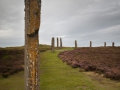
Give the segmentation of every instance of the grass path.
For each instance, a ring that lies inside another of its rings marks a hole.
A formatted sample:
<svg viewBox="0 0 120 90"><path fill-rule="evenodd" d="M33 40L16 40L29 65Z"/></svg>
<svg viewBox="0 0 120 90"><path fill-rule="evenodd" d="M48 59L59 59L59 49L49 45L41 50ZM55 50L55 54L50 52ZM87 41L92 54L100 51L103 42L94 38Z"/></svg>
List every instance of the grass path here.
<svg viewBox="0 0 120 90"><path fill-rule="evenodd" d="M0 90L24 90L24 78L23 71L20 72L8 77L9 78L3 78L1 75L0 78Z"/></svg>
<svg viewBox="0 0 120 90"><path fill-rule="evenodd" d="M41 72L40 81L41 79L40 85L41 90L120 90L120 83L115 81L112 81L108 79L104 78L99 75L96 75L92 73L88 72L87 73L83 72L79 72L79 69L74 69L68 66L64 63L57 57L58 51L54 52L56 53L51 53L50 51L46 51L48 52L41 53L41 64L40 68Z"/></svg>
<svg viewBox="0 0 120 90"><path fill-rule="evenodd" d="M57 56L57 54L62 50L60 50L53 53L52 53L49 51L44 52L40 54L41 59L40 60L40 90L120 90L120 82L112 81L90 72L79 72L79 69L74 69L70 67L61 61ZM20 72L8 77L9 78L3 78L1 75L0 78L0 90L24 90L24 75L23 71L21 72Z"/></svg>

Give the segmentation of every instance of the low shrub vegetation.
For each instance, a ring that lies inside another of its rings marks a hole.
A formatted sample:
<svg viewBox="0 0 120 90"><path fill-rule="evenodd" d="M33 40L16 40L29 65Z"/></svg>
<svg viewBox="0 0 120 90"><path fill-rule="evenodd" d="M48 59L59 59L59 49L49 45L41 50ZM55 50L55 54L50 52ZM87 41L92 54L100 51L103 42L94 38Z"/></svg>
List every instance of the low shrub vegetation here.
<svg viewBox="0 0 120 90"><path fill-rule="evenodd" d="M60 52L58 56L63 62L65 62L72 67L75 68L79 67L80 68L84 69L86 71L94 71L100 74L104 74L105 77L120 81L120 47L91 47L93 48L87 47L83 47L85 48L78 48L74 50L68 51Z"/></svg>

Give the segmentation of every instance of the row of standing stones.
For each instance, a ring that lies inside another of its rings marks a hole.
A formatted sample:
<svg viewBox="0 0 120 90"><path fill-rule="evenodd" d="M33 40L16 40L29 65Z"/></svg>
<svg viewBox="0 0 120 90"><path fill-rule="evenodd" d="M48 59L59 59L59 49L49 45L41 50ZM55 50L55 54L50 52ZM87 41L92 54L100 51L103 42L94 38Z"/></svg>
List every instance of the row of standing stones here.
<svg viewBox="0 0 120 90"><path fill-rule="evenodd" d="M55 41L54 37L52 37L51 44L51 52L55 52ZM62 48L62 38L60 38L60 47L59 44L59 38L57 36L57 49Z"/></svg>
<svg viewBox="0 0 120 90"><path fill-rule="evenodd" d="M55 41L54 37L52 37L51 44L51 52L54 52L55 51L54 47L55 49ZM57 49L62 48L62 39L60 37L60 48L59 45L59 38L57 36ZM77 47L77 40L75 40L75 50ZM112 43L112 47L114 47L115 43L113 41ZM92 41L90 41L90 47L92 47ZM106 42L104 42L104 47L106 47Z"/></svg>
<svg viewBox="0 0 120 90"><path fill-rule="evenodd" d="M77 48L77 41L75 39L75 48ZM115 45L114 41L113 43L112 41L112 47L116 46ZM92 47L92 41L90 41L90 47ZM106 47L106 42L104 42L104 47Z"/></svg>
<svg viewBox="0 0 120 90"><path fill-rule="evenodd" d="M116 46L115 45L114 41L113 43L112 41L112 47ZM92 47L92 41L90 41L90 47ZM104 42L104 47L106 47L106 42Z"/></svg>

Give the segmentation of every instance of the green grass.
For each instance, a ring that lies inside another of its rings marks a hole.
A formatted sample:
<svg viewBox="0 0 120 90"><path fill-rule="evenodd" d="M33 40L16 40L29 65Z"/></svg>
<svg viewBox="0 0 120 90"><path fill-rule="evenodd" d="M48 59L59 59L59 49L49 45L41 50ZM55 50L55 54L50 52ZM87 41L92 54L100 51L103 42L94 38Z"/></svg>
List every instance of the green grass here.
<svg viewBox="0 0 120 90"><path fill-rule="evenodd" d="M88 90L86 86L87 85L89 84L89 86L92 90L96 90L97 88L97 87L92 85L90 81L89 83L88 77L84 78L81 78L85 75L84 74L80 74L78 71L78 69L76 70L71 68L65 64L64 64L56 57L57 53L54 53L46 52L46 54L43 53L42 56L43 57L45 58L40 58L44 61L41 61L41 80L40 78L41 82L40 85L41 90L84 90L85 87ZM91 88L93 87L96 89ZM87 81L86 83L84 82ZM46 56L47 54L47 58Z"/></svg>
<svg viewBox="0 0 120 90"><path fill-rule="evenodd" d="M54 53L52 53L49 51L42 53L41 54L41 64L40 68L41 72L40 81L41 79L40 85L41 90L120 90L120 83L118 82L112 81L108 79L104 78L99 75L94 74L90 74L83 72L79 72L79 69L74 69L68 66L64 63L57 57L56 57L58 53L59 50Z"/></svg>
<svg viewBox="0 0 120 90"><path fill-rule="evenodd" d="M0 90L24 90L24 78L23 71L20 72L8 77L9 78L3 78L1 75L0 78Z"/></svg>
<svg viewBox="0 0 120 90"><path fill-rule="evenodd" d="M49 50L45 52L41 53L40 54L40 86L40 90L120 90L120 82L110 80L102 77L102 76L89 72L83 72L82 69L80 73L79 70L80 69L74 69L62 62L57 56L57 54L61 51L66 50L64 47L63 49L57 50L53 53ZM1 75L0 78L0 90L24 90L24 76L23 72L24 71L20 72L8 77L9 78L3 78ZM67 48L67 50L69 49L73 49L71 48Z"/></svg>

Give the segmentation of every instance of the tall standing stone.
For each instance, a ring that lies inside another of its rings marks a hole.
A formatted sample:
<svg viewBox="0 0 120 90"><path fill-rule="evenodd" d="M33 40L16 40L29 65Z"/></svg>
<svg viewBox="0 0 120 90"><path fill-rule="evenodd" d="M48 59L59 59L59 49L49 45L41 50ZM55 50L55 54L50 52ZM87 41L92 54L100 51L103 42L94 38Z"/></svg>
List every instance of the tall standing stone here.
<svg viewBox="0 0 120 90"><path fill-rule="evenodd" d="M57 49L59 49L59 40L57 36Z"/></svg>
<svg viewBox="0 0 120 90"><path fill-rule="evenodd" d="M39 35L38 35L40 24L40 16L41 12L40 14L41 8L41 0L25 0L25 11L24 9L25 13L25 55L24 59L25 67L24 65L25 71L25 90L40 90L39 81L39 58L40 60L39 55Z"/></svg>
<svg viewBox="0 0 120 90"><path fill-rule="evenodd" d="M62 48L62 39L60 37L60 48Z"/></svg>
<svg viewBox="0 0 120 90"><path fill-rule="evenodd" d="M52 52L56 51L54 49L55 46L54 37L52 37L51 44L51 52Z"/></svg>
<svg viewBox="0 0 120 90"><path fill-rule="evenodd" d="M92 47L92 41L90 41L90 47Z"/></svg>
<svg viewBox="0 0 120 90"><path fill-rule="evenodd" d="M75 39L75 48L77 48L77 41Z"/></svg>
<svg viewBox="0 0 120 90"><path fill-rule="evenodd" d="M106 42L104 42L104 47L106 47Z"/></svg>
<svg viewBox="0 0 120 90"><path fill-rule="evenodd" d="M112 42L112 47L114 47L114 42Z"/></svg>

